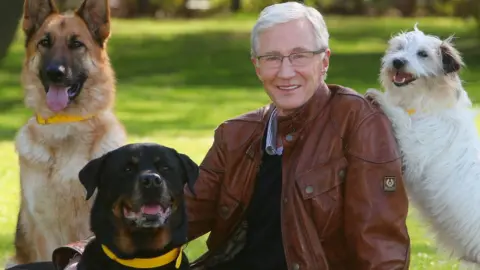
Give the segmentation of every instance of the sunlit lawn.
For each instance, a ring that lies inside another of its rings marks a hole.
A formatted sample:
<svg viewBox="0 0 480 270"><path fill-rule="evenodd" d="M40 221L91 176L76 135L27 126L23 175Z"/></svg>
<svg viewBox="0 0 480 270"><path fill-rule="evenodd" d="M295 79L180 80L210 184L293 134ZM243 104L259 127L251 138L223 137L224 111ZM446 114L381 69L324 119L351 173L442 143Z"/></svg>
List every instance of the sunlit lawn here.
<svg viewBox="0 0 480 270"><path fill-rule="evenodd" d="M195 161L200 162L211 142L212 133L217 124L228 118L264 105L267 101L249 60L249 32L253 23L252 16L239 16L235 18L163 22L114 20L113 25L113 36L108 47L118 80L118 95L116 112L127 128L131 141L153 141L172 146L192 156ZM377 78L380 57L385 47L386 40L395 32L411 28L415 21L400 19L332 18L327 21L330 28L332 54L328 82L346 85L362 92L369 87L378 87ZM11 140L19 127L31 114L23 108L19 76L22 60L22 40L20 35L0 70L0 151L4 156L0 165L0 266L11 251L18 204L18 168ZM476 43L472 22L438 18L418 19L420 28L444 37L454 33L460 37L457 41L468 66L463 75L466 87L475 102L480 98L480 56L475 47ZM455 263L436 252L434 243L412 212L408 221L412 242L411 269L456 269ZM204 249L202 240L190 244L187 251L191 259L198 256Z"/></svg>

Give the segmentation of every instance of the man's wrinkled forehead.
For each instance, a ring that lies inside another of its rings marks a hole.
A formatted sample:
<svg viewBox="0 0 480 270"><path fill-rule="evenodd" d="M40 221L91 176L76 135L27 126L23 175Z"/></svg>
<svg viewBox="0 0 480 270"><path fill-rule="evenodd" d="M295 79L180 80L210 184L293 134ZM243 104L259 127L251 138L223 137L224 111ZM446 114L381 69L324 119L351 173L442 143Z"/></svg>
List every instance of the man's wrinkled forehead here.
<svg viewBox="0 0 480 270"><path fill-rule="evenodd" d="M259 54L268 54L272 53L277 54L287 54L295 52L315 50L315 37L312 24L306 19L298 19L275 25L262 31L259 35L258 44L259 42Z"/></svg>

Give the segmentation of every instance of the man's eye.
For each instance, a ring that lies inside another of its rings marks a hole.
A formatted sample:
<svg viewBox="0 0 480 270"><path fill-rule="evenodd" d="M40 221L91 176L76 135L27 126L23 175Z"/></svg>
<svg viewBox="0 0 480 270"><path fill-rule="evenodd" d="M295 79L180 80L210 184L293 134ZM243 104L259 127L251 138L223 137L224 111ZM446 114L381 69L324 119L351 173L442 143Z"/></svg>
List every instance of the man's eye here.
<svg viewBox="0 0 480 270"><path fill-rule="evenodd" d="M293 54L292 57L294 59L301 59L306 58L308 57L306 53L300 53L296 54Z"/></svg>
<svg viewBox="0 0 480 270"><path fill-rule="evenodd" d="M269 56L265 57L265 60L270 61L276 61L280 60L280 57L278 56Z"/></svg>

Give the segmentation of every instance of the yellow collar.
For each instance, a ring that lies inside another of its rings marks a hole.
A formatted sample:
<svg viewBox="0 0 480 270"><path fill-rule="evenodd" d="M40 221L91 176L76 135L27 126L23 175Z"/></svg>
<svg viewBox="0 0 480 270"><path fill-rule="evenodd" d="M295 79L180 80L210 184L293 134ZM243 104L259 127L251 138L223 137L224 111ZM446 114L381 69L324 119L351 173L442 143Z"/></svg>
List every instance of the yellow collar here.
<svg viewBox="0 0 480 270"><path fill-rule="evenodd" d="M160 267L169 264L175 260L175 266L178 270L182 261L183 250L183 246L179 248L176 248L163 255L157 257L151 258L144 258L124 259L118 258L109 248L102 244L102 248L105 254L111 259L125 266L126 266L138 269L146 269Z"/></svg>
<svg viewBox="0 0 480 270"><path fill-rule="evenodd" d="M407 115L412 115L416 113L416 110L414 109L408 109L405 111L409 114Z"/></svg>
<svg viewBox="0 0 480 270"><path fill-rule="evenodd" d="M53 124L64 123L77 122L89 119L89 118L93 117L92 115L88 116L83 116L63 115L55 115L51 117L47 118L44 118L38 114L36 116L37 123L42 124L40 125Z"/></svg>

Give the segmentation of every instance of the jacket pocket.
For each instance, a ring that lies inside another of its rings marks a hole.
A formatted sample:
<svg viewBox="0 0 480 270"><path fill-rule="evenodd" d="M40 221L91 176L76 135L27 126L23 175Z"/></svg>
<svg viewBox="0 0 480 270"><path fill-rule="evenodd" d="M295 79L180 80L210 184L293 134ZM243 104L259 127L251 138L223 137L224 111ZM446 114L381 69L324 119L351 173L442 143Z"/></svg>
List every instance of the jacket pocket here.
<svg viewBox="0 0 480 270"><path fill-rule="evenodd" d="M214 250L218 247L222 245L227 241L230 234L234 228L235 223L241 208L239 200L235 199L233 196L228 193L224 187L222 187L219 198L216 208L216 216L214 225L211 231L210 236L207 242L208 247Z"/></svg>
<svg viewBox="0 0 480 270"><path fill-rule="evenodd" d="M339 229L342 224L343 192L343 185L346 175L348 162L345 157L342 157L317 166L297 176L296 183L304 203L305 208L307 212L316 226L318 235L323 239L327 237Z"/></svg>
<svg viewBox="0 0 480 270"><path fill-rule="evenodd" d="M218 203L217 208L217 213L218 217L222 220L228 220L237 209L239 205L239 201L229 194L222 188L222 189Z"/></svg>

